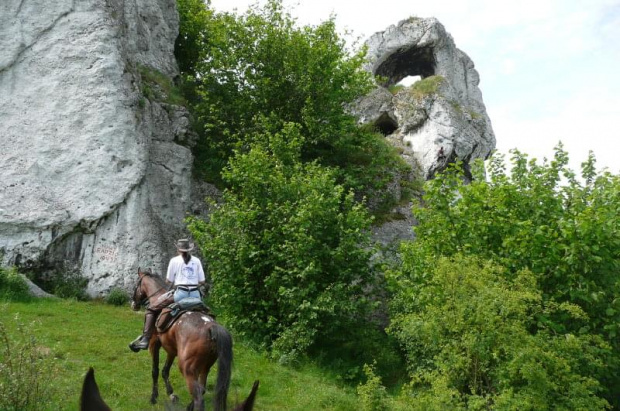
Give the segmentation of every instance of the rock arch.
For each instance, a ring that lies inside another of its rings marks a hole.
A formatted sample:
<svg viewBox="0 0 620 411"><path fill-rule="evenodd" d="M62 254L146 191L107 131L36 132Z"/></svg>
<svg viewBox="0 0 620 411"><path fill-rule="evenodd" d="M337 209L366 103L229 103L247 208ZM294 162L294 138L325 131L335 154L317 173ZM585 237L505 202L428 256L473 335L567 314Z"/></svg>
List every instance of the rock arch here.
<svg viewBox="0 0 620 411"><path fill-rule="evenodd" d="M433 47L419 47L415 46L404 47L396 50L385 57L385 60L374 69L373 74L383 80L380 84L386 87L396 84L403 79L409 76L419 76L423 79L436 74L436 64Z"/></svg>

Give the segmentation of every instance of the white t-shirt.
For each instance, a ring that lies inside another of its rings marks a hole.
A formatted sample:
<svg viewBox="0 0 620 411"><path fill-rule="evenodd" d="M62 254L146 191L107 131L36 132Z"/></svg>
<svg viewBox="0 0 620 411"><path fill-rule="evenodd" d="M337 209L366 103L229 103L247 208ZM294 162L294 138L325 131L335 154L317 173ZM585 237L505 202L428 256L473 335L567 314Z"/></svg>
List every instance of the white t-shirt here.
<svg viewBox="0 0 620 411"><path fill-rule="evenodd" d="M170 260L167 273L167 280L171 282L175 285L197 285L201 282L205 282L205 277L202 265L199 259L193 256L191 258L187 265L180 254Z"/></svg>

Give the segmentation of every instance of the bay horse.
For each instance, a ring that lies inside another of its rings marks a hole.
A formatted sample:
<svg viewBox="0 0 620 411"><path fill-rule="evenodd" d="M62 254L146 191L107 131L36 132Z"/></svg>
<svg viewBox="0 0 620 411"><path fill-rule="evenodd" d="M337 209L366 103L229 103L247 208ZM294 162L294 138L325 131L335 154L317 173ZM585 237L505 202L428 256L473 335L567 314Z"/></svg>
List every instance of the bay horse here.
<svg viewBox="0 0 620 411"><path fill-rule="evenodd" d="M226 411L227 396L230 384L233 355L232 346L232 337L226 329L202 312L185 312L166 332L158 333L155 329L149 343L149 349L152 359L152 378L153 382L151 398L151 403L155 405L158 395L159 358L159 350L163 347L167 354L166 360L162 372L162 377L165 383L167 393L172 401L178 400L169 381L169 372L175 358L178 357L178 364L192 398L187 410L204 410L203 394L206 390L207 375L214 364L218 360L218 372L213 405L215 411ZM169 289L161 277L154 275L148 270L142 271L139 267L138 272L138 280L133 294L131 303L132 309L136 310L148 302L152 303Z"/></svg>

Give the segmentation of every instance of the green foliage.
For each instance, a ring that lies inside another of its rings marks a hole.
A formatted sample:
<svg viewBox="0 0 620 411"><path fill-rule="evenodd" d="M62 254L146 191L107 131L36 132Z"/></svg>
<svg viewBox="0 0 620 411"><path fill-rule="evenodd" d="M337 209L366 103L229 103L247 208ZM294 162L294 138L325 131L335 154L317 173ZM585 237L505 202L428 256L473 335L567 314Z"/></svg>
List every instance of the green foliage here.
<svg viewBox="0 0 620 411"><path fill-rule="evenodd" d="M372 283L373 276L369 267L368 230L370 220L362 205L355 202L351 193L347 194L342 186L336 184L334 172L315 163L302 163L300 157L304 141L300 133L301 125L287 124L282 130L274 133L268 131L253 137L254 144L248 153L238 152L223 175L230 187L224 194L224 201L210 217L210 222L194 219L190 220L189 228L207 258L213 282L211 294L216 306L223 310L235 331L274 351L282 360L293 359L305 352L319 338L341 338L352 324L364 320L369 306L362 289Z"/></svg>
<svg viewBox="0 0 620 411"><path fill-rule="evenodd" d="M0 267L0 300L5 301L27 301L31 298L30 295L28 286L24 280L14 268L6 268Z"/></svg>
<svg viewBox="0 0 620 411"><path fill-rule="evenodd" d="M50 382L54 377L57 370L47 350L40 346L34 334L32 325L24 325L17 320L16 333L9 333L4 323L0 320L0 409L7 411L23 411L48 409L55 387Z"/></svg>
<svg viewBox="0 0 620 411"><path fill-rule="evenodd" d="M126 307L116 307L97 301L81 302L57 299L37 299L27 303L9 303L0 308L6 318L19 314L20 321L27 324L36 321L35 332L38 350L45 360L53 358L56 365L53 374L41 373L38 382L53 390L50 403L42 401L36 411L77 410L84 373L92 366L95 370L96 380L102 395L112 410L137 410L166 411L184 409L190 398L185 381L176 366L171 369L170 380L176 394L180 397L179 404L172 406L161 392L158 404L150 405L149 398L152 389L151 362L147 352L137 355L128 352L127 343L134 338L142 328L144 316ZM294 368L282 366L269 359L266 355L251 348L237 335L233 335L235 361L229 396L228 409L233 409L235 404L247 396L254 380L259 379L260 383L255 409L277 411L322 409L327 410L357 410L360 405L354 389L343 385L335 374L306 361ZM212 369L209 376L205 401L209 411L213 393L216 370ZM18 338L15 322L6 320L9 338ZM0 411L7 409L0 404Z"/></svg>
<svg viewBox="0 0 620 411"><path fill-rule="evenodd" d="M208 23L212 16L212 12L207 6L205 0L177 0L177 8L179 15L179 34L175 42L175 56L178 63L180 71L184 74L195 75L195 66L202 56L204 52L204 43L208 35Z"/></svg>
<svg viewBox="0 0 620 411"><path fill-rule="evenodd" d="M452 260L442 257L433 260L433 267L427 272L404 272L394 277L402 287L401 292L413 297L408 298L407 305L393 320L391 328L406 348L412 379L408 392L411 409L427 410L460 409L536 410L557 409L605 409L608 402L596 396L601 390L599 382L588 376L592 368L605 369L597 352L608 348L598 338L569 334L557 334L551 329L541 327L534 335L529 330L539 316L560 314L568 318L585 319L585 315L579 307L568 303L561 305L545 305L533 274L526 269L510 275L503 269L490 263L482 264L474 258L456 255ZM401 294L402 304L407 297Z"/></svg>
<svg viewBox="0 0 620 411"><path fill-rule="evenodd" d="M382 385L380 377L375 374L375 369L376 364L372 366L365 363L364 368L364 373L367 379L366 383L358 385L357 392L361 399L362 403L362 409L368 411L386 411L389 409L386 402L387 396L386 388Z"/></svg>
<svg viewBox="0 0 620 411"><path fill-rule="evenodd" d="M405 88L405 86L401 84L394 84L389 86L388 85L388 90L391 94L395 95L399 92Z"/></svg>
<svg viewBox="0 0 620 411"><path fill-rule="evenodd" d="M414 284L425 279L441 256L470 255L506 268L506 278L514 278L523 270L532 271L544 306L567 304L571 307L578 307L585 315L576 316L563 310L538 312L530 326L531 333L545 332L587 338L601 336L613 350L600 349L597 359L607 363L607 369L592 368L583 375L598 379L607 390L604 395L615 407L618 396L620 365L618 330L620 323L620 279L617 274L620 267L620 179L608 172L596 175L593 156L584 164L582 184L567 167L568 157L559 145L552 161L539 164L517 151L513 151L511 175L506 175L502 158L492 158L485 178L481 164L475 165L473 172L476 178L470 185L464 185L459 165L426 184L427 192L423 200L424 206L413 211L420 224L416 228L417 242L403 246L403 274L396 283L399 290L393 304L394 311L400 315L411 308L410 298L415 298Z"/></svg>
<svg viewBox="0 0 620 411"><path fill-rule="evenodd" d="M347 51L344 40L338 36L333 18L318 25L299 27L291 16L284 11L280 0L272 0L262 8L254 7L242 15L204 11L190 17L189 23L180 23L192 25L197 18L205 28L197 38L201 49L191 79L196 88L192 106L201 140L196 149L198 174L219 184L220 173L235 149L249 150L248 136L255 134L262 128L256 118L268 118L275 130L290 122L299 124L304 140L301 152L303 161L319 160L321 164L339 168L339 181L362 195L380 191L387 186L386 176L401 172L406 165L380 134L359 127L354 117L346 112L345 108L372 88L372 77L361 68L364 61L364 52L352 54Z"/></svg>
<svg viewBox="0 0 620 411"><path fill-rule="evenodd" d="M117 306L121 306L126 305L129 301L129 297L128 293L124 290L120 288L114 287L109 292L105 299L106 303Z"/></svg>
<svg viewBox="0 0 620 411"><path fill-rule="evenodd" d="M433 94L437 94L441 85L445 81L444 77L437 75L433 75L420 80L416 82L410 87L410 91L415 98L421 99L429 95Z"/></svg>
<svg viewBox="0 0 620 411"><path fill-rule="evenodd" d="M138 69L141 79L141 91L145 98L155 101L171 104L183 106L187 104L180 89L174 85L171 79L166 75L156 70L149 67L140 65ZM145 103L138 103L142 106Z"/></svg>
<svg viewBox="0 0 620 411"><path fill-rule="evenodd" d="M88 284L88 279L83 277L79 272L71 270L67 270L65 271L56 271L48 272L44 274L40 273L34 274L32 280L45 291L58 297L68 299L74 299L82 301L86 301L90 298L86 292L86 288Z"/></svg>

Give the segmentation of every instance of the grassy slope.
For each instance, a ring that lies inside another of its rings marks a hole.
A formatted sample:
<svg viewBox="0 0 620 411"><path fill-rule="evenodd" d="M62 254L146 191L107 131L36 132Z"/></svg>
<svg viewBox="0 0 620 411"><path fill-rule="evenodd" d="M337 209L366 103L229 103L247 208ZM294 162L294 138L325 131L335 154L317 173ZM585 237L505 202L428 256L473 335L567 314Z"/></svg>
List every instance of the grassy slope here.
<svg viewBox="0 0 620 411"><path fill-rule="evenodd" d="M9 330L16 328L16 322L13 318L17 314L21 323L35 322L34 331L43 352L49 352L58 364L58 372L54 375L41 376L57 388L52 409L77 410L82 379L89 366L94 366L96 378L103 396L113 410L163 410L165 405L151 406L149 402L151 387L150 357L147 352L132 353L126 345L141 332L144 312L133 312L127 307L115 307L96 302L83 302L52 300L40 300L29 303L14 303L2 304L3 321ZM356 410L361 408L353 389L339 386L334 378L325 375L324 371L309 365L294 369L277 365L258 353L237 342L234 346L235 359L229 400L231 404L242 400L247 395L254 379L260 379L261 383L255 410L302 410L317 409L340 410ZM171 382L183 405L189 403L189 395L175 363L171 372ZM217 371L213 368L208 383L207 401L211 401L211 394ZM161 400L165 400L165 389L160 378L160 390Z"/></svg>

